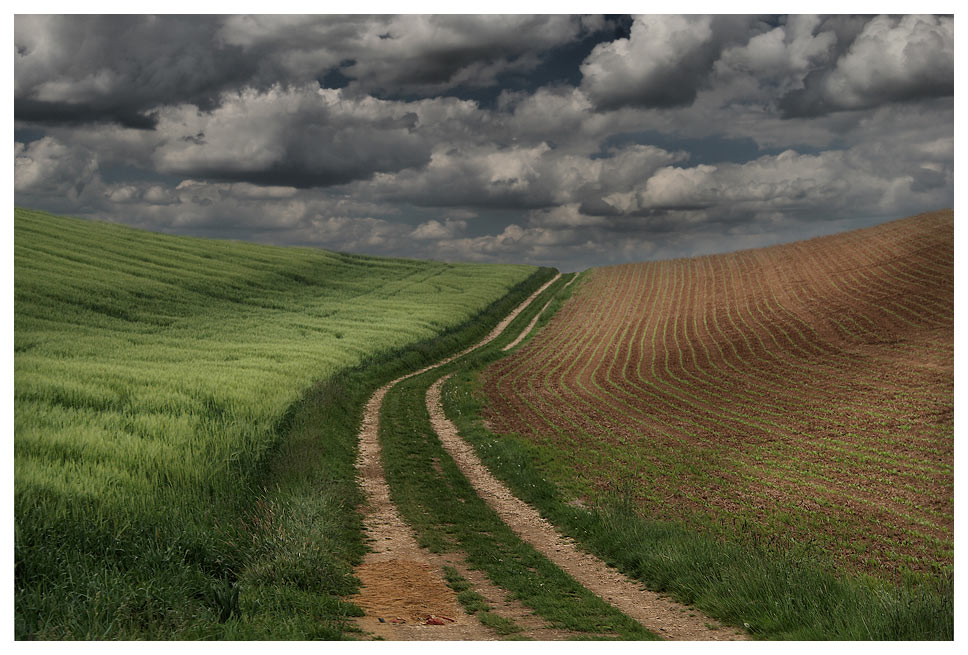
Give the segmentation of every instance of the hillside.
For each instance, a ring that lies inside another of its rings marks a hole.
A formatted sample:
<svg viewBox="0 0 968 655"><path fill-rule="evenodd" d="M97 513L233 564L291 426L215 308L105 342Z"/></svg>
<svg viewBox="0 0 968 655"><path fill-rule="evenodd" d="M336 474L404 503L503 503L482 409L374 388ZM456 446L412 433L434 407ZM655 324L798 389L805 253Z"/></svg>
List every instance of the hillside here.
<svg viewBox="0 0 968 655"><path fill-rule="evenodd" d="M340 381L342 372L365 362L380 376L392 355L420 343L409 359L417 364L440 348L456 348L460 343L439 342L443 335L482 316L487 306L534 278L534 267L454 264L348 255L303 248L286 248L154 234L112 224L84 221L16 208L14 312L16 591L18 637L59 638L210 636L221 612L234 606L232 582L255 554L238 543L233 525L240 512L251 512L256 500L289 503L261 486L292 483L278 461L300 416L299 402L312 389L336 397L347 422L352 424L359 390ZM318 427L282 467L333 460L324 489L302 489L307 498L331 495L331 507L300 506L299 512L329 527L315 530L319 557L349 557L338 531L353 530L355 491L351 481L355 425L345 430L347 444L324 441ZM339 585L344 570L327 560Z"/></svg>
<svg viewBox="0 0 968 655"><path fill-rule="evenodd" d="M681 523L713 535L781 552L830 558L838 568L898 580L909 574L933 576L953 570L953 213L948 211L916 216L857 231L768 248L714 256L595 269L584 276L571 299L538 334L510 356L490 366L482 375L486 421L496 432L520 434L540 449L545 474L579 503L596 504L621 496L647 517Z"/></svg>

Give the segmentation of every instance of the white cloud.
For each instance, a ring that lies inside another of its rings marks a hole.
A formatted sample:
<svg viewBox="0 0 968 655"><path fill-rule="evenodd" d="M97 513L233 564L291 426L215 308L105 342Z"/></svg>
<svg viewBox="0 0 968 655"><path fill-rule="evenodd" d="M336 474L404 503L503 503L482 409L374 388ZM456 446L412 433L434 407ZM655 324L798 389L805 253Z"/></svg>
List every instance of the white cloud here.
<svg viewBox="0 0 968 655"><path fill-rule="evenodd" d="M741 74L750 76L758 86L769 80L771 94L778 94L793 88L801 88L804 76L811 71L825 66L834 54L834 47L837 43L837 34L831 30L817 31L822 23L820 17L807 15L790 16L784 25L778 26L767 32L755 35L745 44L726 48L715 65L717 74L729 78L731 83L736 83L732 75Z"/></svg>
<svg viewBox="0 0 968 655"><path fill-rule="evenodd" d="M597 107L604 110L631 107L669 108L691 104L710 74L723 48L731 44L746 41L761 28L756 20L740 16L722 15L647 15L635 17L629 38L598 44L581 66L582 78L581 88Z"/></svg>
<svg viewBox="0 0 968 655"><path fill-rule="evenodd" d="M638 17L629 38L600 43L584 61L578 88L561 81L539 89L524 83L506 88L491 107L453 97L426 97L459 82L465 90L495 83L509 72L527 73L554 48L609 24L599 17L254 17L181 18L84 18L88 36L82 39L65 18L17 17L16 92L50 110L81 112L56 127L16 123L15 182L17 204L116 220L158 230L418 257L583 265L686 254L809 234L828 220L899 216L953 204L953 100L942 87L952 74L953 21L942 17L794 17L765 20L737 16ZM100 111L126 119L151 109L153 130L84 122ZM357 80L342 90L322 89L316 79L335 66ZM135 27L115 44L108 37L116 21ZM90 103L86 108L60 106L74 100Z"/></svg>
<svg viewBox="0 0 968 655"><path fill-rule="evenodd" d="M832 69L816 72L805 80L805 88L787 94L780 100L780 106L787 116L815 116L837 111L875 108L893 102L906 102L954 95L954 27L952 18L935 16L877 16L867 23Z"/></svg>
<svg viewBox="0 0 968 655"><path fill-rule="evenodd" d="M163 172L232 180L242 180L272 185L328 186L370 176L377 171L392 171L425 163L429 156L429 146L414 130L419 118L405 103L393 103L372 98L346 99L340 91L306 87L287 89L274 87L264 92L249 89L223 97L220 107L204 114L188 104L166 109L161 113L158 130L169 137L155 147L153 158L157 169Z"/></svg>
<svg viewBox="0 0 968 655"><path fill-rule="evenodd" d="M450 239L465 231L467 226L467 220L456 220L449 218L441 222L437 220L430 220L422 223L409 234L410 238L421 240L431 240Z"/></svg>

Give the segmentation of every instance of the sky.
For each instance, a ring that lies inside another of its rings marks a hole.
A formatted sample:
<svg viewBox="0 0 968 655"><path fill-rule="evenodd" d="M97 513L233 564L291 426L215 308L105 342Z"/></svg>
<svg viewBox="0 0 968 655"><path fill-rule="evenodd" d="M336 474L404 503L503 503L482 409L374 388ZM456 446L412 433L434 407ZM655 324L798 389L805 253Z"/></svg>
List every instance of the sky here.
<svg viewBox="0 0 968 655"><path fill-rule="evenodd" d="M714 253L767 245L859 227L954 205L954 18L930 15L467 15L101 16L19 15L14 18L14 202L22 206L169 233L432 259L550 265L566 272L595 266Z"/></svg>

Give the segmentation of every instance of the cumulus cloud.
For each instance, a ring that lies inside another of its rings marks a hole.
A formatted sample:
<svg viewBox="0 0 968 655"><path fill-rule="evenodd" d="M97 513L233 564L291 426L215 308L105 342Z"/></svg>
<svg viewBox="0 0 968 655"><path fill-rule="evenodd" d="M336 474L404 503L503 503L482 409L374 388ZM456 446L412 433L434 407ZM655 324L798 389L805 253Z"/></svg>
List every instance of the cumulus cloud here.
<svg viewBox="0 0 968 655"><path fill-rule="evenodd" d="M566 268L753 246L820 233L824 225L845 227L953 205L952 19L943 17L687 16L636 17L628 32L611 34L618 22L598 17L522 16L384 16L16 17L15 31L15 184L17 204L112 220L161 231L427 258L548 264ZM478 104L474 90L494 87L490 102Z"/></svg>
<svg viewBox="0 0 968 655"><path fill-rule="evenodd" d="M153 112L157 107L175 102L190 102L202 108L212 108L220 92L251 79L258 63L254 58L245 56L239 47L215 42L216 23L212 18L189 16L42 16L19 15L15 17L15 117L20 120L56 123L116 122L129 127L152 128L157 122Z"/></svg>
<svg viewBox="0 0 968 655"><path fill-rule="evenodd" d="M28 144L15 142L15 191L21 194L60 197L76 201L82 198L91 185L100 185L99 167L96 155L89 151L70 148L52 137L46 137Z"/></svg>
<svg viewBox="0 0 968 655"><path fill-rule="evenodd" d="M582 65L582 89L599 109L615 109L626 106L641 107L672 107L690 104L695 98L698 90L706 81L723 47L737 39L749 38L750 20L734 16L684 15L636 16L629 38L597 45Z"/></svg>
<svg viewBox="0 0 968 655"><path fill-rule="evenodd" d="M570 16L220 16L41 16L19 15L15 17L15 115L19 120L55 124L114 122L131 128L150 129L156 126L158 108L185 103L207 110L218 107L226 91L248 87L262 91L274 86L301 86L312 83L327 85L327 75L336 72L350 94L435 94L457 86L484 87L496 85L500 74L532 71L550 50L605 27L607 23Z"/></svg>
<svg viewBox="0 0 968 655"><path fill-rule="evenodd" d="M747 43L726 48L714 66L717 75L732 84L738 84L737 75L747 76L757 87L766 87L771 94L781 94L793 89L802 88L804 78L808 73L826 66L835 55L838 42L837 33L818 16L790 16L785 23L765 32L752 36Z"/></svg>
<svg viewBox="0 0 968 655"><path fill-rule="evenodd" d="M846 150L826 151L816 155L802 154L789 150L776 155L764 156L743 164L701 165L689 168L673 166L662 168L636 189L605 198L623 214L652 216L662 212L702 210L706 221L735 221L772 211L805 212L903 213L919 206L943 206L948 196L942 190L951 179L952 167L943 141L926 146L921 153L911 153L901 166L887 164L884 156L892 153L864 146Z"/></svg>
<svg viewBox="0 0 968 655"><path fill-rule="evenodd" d="M354 79L354 85L366 91L379 90L391 93L434 93L460 85L475 87L496 85L500 73L528 71L536 67L543 52L578 38L584 28L579 18L572 16L526 16L522 15L486 16L421 16L412 15L388 18L365 35L365 43L375 55L357 59L343 70L344 74Z"/></svg>
<svg viewBox="0 0 968 655"><path fill-rule="evenodd" d="M436 149L426 167L404 171L395 175L377 175L368 189L389 200L404 200L420 206L449 206L487 208L537 208L579 203L597 203L606 194L625 189L643 179L662 166L686 157L682 152L673 153L654 146L636 145L611 150L606 158L560 152L543 142L533 146L499 147L494 145Z"/></svg>
<svg viewBox="0 0 968 655"><path fill-rule="evenodd" d="M351 93L432 94L457 86L482 87L495 85L499 74L528 71L537 66L546 51L607 27L603 20L583 20L578 16L474 15L390 15L384 16L309 17L287 16L228 16L218 30L221 43L240 47L246 52L272 53L262 70L273 68L274 75L295 79L323 77L323 73L337 71Z"/></svg>
<svg viewBox="0 0 968 655"><path fill-rule="evenodd" d="M368 177L377 172L395 171L424 164L429 160L430 146L414 132L419 116L402 105L369 98L346 100L338 90L303 88L285 90L275 87L265 92L249 90L223 98L221 106L205 114L188 105L163 111L160 128L167 135L182 134L159 145L155 152L154 161L161 172L197 177L299 187L330 186Z"/></svg>
<svg viewBox="0 0 968 655"><path fill-rule="evenodd" d="M467 226L467 221L456 219L448 218L441 222L437 220L432 220L422 223L409 234L410 238L421 240L431 240L450 239L465 231Z"/></svg>
<svg viewBox="0 0 968 655"><path fill-rule="evenodd" d="M836 111L865 109L892 102L902 102L935 97L952 96L954 89L954 22L952 18L935 16L909 16L899 17L879 16L871 19L832 69L817 71L807 78L803 89L791 92L782 98L780 107L785 116L814 116Z"/></svg>

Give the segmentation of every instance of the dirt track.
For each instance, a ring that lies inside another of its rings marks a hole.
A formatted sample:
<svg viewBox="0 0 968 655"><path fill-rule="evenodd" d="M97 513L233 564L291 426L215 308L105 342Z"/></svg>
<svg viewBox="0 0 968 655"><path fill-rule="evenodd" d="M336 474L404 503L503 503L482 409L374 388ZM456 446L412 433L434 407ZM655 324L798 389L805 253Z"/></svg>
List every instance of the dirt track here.
<svg viewBox="0 0 968 655"><path fill-rule="evenodd" d="M383 399L388 390L401 381L445 364L491 341L503 332L513 319L561 275L558 275L540 288L506 317L479 343L434 365L398 378L377 390L366 405L359 435L360 452L356 464L359 480L367 499L364 517L364 523L372 548L355 572L363 583L360 594L352 599L364 609L367 614L356 621L361 628L385 639L404 640L486 640L498 638L495 634L461 609L454 593L444 582L442 567L449 562L418 547L410 528L401 518L391 500L380 457L379 430L379 416ZM427 624L428 617L444 617L441 625Z"/></svg>
<svg viewBox="0 0 968 655"><path fill-rule="evenodd" d="M551 303L550 299L541 310L535 316L531 321L513 341L503 347L501 352L505 352L511 349L517 345L528 336L535 326L537 322ZM566 288L572 284L577 278L577 274L565 284L562 289Z"/></svg>
<svg viewBox="0 0 968 655"><path fill-rule="evenodd" d="M453 591L445 583L442 570L445 565L455 566L474 582L476 590L488 596L497 613L512 619L526 630L523 636L543 640L589 637L549 628L521 604L511 601L482 575L463 567L459 554L435 555L419 547L409 526L402 520L391 500L380 457L379 418L384 394L398 382L443 365L493 340L504 331L509 323L558 277L548 282L512 312L481 342L439 363L394 380L374 393L367 404L360 432L360 454L356 465L367 499L364 523L373 548L355 572L363 583L360 594L353 599L367 614L356 621L361 628L381 638L396 640L491 640L501 638L462 610ZM662 637L679 640L734 640L747 638L733 629L725 629L701 613L649 592L594 557L578 550L574 543L558 534L535 510L512 495L478 460L475 453L459 436L454 425L444 416L439 399L440 387L446 376L430 387L427 398L432 423L448 451L477 490L510 527L588 589ZM537 321L533 321L514 342L524 339Z"/></svg>
<svg viewBox="0 0 968 655"><path fill-rule="evenodd" d="M444 376L428 389L426 401L432 424L446 449L478 493L523 540L529 543L588 589L660 636L676 640L744 640L746 636L732 629L725 629L712 619L691 608L684 606L645 589L592 555L579 550L573 541L561 535L534 509L513 495L505 485L496 479L479 459L471 446L461 438L455 425L445 416L440 400L441 386L449 376Z"/></svg>

